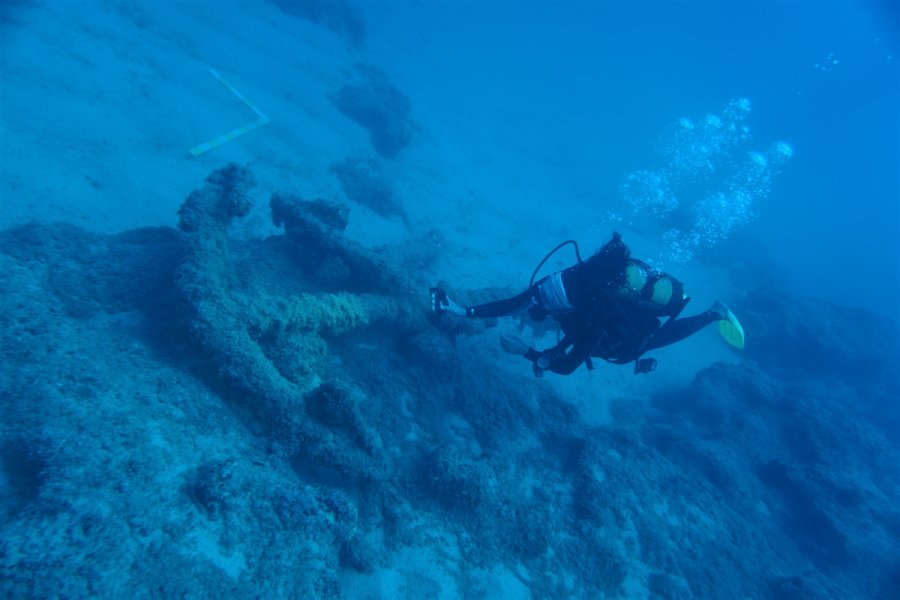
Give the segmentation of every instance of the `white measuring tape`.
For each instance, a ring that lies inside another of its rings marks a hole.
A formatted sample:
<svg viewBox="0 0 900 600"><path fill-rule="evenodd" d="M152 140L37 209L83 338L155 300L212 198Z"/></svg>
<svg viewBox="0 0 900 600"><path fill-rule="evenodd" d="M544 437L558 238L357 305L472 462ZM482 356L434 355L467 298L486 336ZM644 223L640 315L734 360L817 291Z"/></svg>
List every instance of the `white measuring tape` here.
<svg viewBox="0 0 900 600"><path fill-rule="evenodd" d="M231 92L257 115L258 119L248 124L238 128L192 148L189 151L191 155L198 156L212 149L222 145L265 125L270 122L270 119L237 90L222 78L220 74L215 70L210 67L209 71L219 82Z"/></svg>

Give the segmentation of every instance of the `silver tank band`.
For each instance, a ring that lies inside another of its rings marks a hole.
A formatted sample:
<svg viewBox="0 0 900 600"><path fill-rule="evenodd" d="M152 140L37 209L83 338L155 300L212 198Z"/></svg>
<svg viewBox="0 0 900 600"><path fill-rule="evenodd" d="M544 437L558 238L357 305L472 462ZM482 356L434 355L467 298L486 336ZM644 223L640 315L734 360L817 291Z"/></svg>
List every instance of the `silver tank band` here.
<svg viewBox="0 0 900 600"><path fill-rule="evenodd" d="M557 272L544 278L537 286L540 303L544 309L551 313L559 313L569 311L573 309L567 298L561 272Z"/></svg>

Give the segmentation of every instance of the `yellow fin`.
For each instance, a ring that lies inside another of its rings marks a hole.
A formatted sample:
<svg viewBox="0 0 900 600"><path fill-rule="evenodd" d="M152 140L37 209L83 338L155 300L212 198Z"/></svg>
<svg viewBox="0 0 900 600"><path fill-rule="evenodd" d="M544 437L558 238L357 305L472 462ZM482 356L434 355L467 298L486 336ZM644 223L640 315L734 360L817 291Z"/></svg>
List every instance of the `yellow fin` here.
<svg viewBox="0 0 900 600"><path fill-rule="evenodd" d="M726 319L718 321L719 333L726 342L732 346L740 349L744 349L745 337L744 330L735 315L729 309Z"/></svg>

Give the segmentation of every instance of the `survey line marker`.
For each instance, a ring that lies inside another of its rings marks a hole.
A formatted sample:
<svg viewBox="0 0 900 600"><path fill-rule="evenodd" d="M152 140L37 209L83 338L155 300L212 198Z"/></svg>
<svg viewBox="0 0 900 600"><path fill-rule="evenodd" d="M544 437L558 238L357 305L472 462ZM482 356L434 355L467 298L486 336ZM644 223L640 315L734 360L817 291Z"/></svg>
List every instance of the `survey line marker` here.
<svg viewBox="0 0 900 600"><path fill-rule="evenodd" d="M271 120L242 94L230 84L215 70L210 67L209 72L214 77L257 115L258 119L248 124L230 131L207 142L197 145L189 150L190 154L194 156L198 156L206 152L233 140L269 123Z"/></svg>

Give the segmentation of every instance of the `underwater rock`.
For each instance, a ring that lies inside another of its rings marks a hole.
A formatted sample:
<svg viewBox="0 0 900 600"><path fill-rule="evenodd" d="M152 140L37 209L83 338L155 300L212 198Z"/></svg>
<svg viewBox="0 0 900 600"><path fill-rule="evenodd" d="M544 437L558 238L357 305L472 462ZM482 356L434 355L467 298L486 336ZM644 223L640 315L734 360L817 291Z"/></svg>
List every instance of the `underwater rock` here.
<svg viewBox="0 0 900 600"><path fill-rule="evenodd" d="M415 287L406 274L395 269L386 258L343 236L341 232L346 223L343 217L347 208L320 200L309 201L292 194L277 192L271 196L270 204L274 225L284 228L286 237L293 245L295 259L309 269L317 268L321 262L327 259L334 270L346 273L346 278L338 282L343 290L356 293L379 293L400 294L402 298L411 296Z"/></svg>
<svg viewBox="0 0 900 600"><path fill-rule="evenodd" d="M311 415L325 425L340 431L349 436L356 445L368 454L373 455L381 450L381 442L376 432L365 423L358 406L362 393L358 390L354 390L347 384L339 380L334 380L322 384L306 398L307 407Z"/></svg>
<svg viewBox="0 0 900 600"><path fill-rule="evenodd" d="M284 227L287 236L298 240L309 235L319 238L329 237L329 233L344 232L349 222L349 209L346 205L321 199L306 200L290 194L284 194L275 192L270 200L273 222L278 227Z"/></svg>
<svg viewBox="0 0 900 600"><path fill-rule="evenodd" d="M491 507L497 503L497 483L491 470L483 463L479 463L447 444L434 450L430 455L425 466L425 475L428 487L438 502L453 510L474 515L481 511L493 512Z"/></svg>
<svg viewBox="0 0 900 600"><path fill-rule="evenodd" d="M234 501L234 497L240 490L232 489L230 482L234 474L235 464L233 459L228 460L212 461L205 463L198 467L194 475L186 485L185 491L195 505L203 511L209 518L214 518L229 509L229 504Z"/></svg>
<svg viewBox="0 0 900 600"><path fill-rule="evenodd" d="M379 215L387 217L394 216L400 216L409 228L409 223L406 213L395 194L389 182L381 171L377 162L371 159L358 159L348 158L343 161L331 165L328 170L336 175L339 181L342 189L348 199L369 208Z"/></svg>
<svg viewBox="0 0 900 600"><path fill-rule="evenodd" d="M768 584L771 600L824 600L835 597L826 587L817 582L815 577L809 573L802 575L769 577ZM891 595L875 596L887 599Z"/></svg>
<svg viewBox="0 0 900 600"><path fill-rule="evenodd" d="M477 378L469 376L463 377L458 385L457 400L461 413L474 428L479 444L490 451L501 448L525 436L532 435L535 429L540 429L540 407L535 401L535 392L531 387L523 385L510 385L507 375L489 371L478 374Z"/></svg>
<svg viewBox="0 0 900 600"><path fill-rule="evenodd" d="M396 157L412 138L413 124L409 117L410 109L410 102L408 97L394 87L384 72L372 65L356 64L356 71L363 77L363 82L358 84L348 84L328 97L331 101L344 115L369 130L371 143L380 156L390 159Z"/></svg>
<svg viewBox="0 0 900 600"><path fill-rule="evenodd" d="M366 24L363 14L357 6L349 0L268 0L286 14L324 26L338 35L344 38L355 46L359 46L364 40L366 33Z"/></svg>
<svg viewBox="0 0 900 600"><path fill-rule="evenodd" d="M847 399L858 397L856 390L799 369L791 374L790 386L752 365L716 365L701 372L689 389L658 397L653 404L659 412L642 428L641 437L679 466L683 474L694 473L718 490L736 510L759 514L777 534L791 540L779 543L793 547L822 573L851 572L863 559L872 564L873 572L888 573L892 565L885 558L899 539L889 518L885 518L880 508L897 487L891 482L900 458L874 421L868 423L860 406L884 397L860 399L850 406ZM779 587L791 584L791 579L778 582Z"/></svg>
<svg viewBox="0 0 900 600"><path fill-rule="evenodd" d="M247 169L232 164L209 175L205 188L191 193L179 211L181 228L187 235L188 252L176 272L176 284L191 312L190 325L194 339L211 354L221 373L231 383L248 392L255 393L269 400L268 410L279 412L290 410L302 392L303 386L297 386L280 375L246 325L244 315L259 312L250 297L238 298L233 292L236 287L229 259L227 229L233 218L246 214L253 205L247 193L253 184L252 174ZM252 329L259 330L262 324L257 320Z"/></svg>
<svg viewBox="0 0 900 600"><path fill-rule="evenodd" d="M176 274L177 287L189 309L190 330L195 341L203 347L224 382L253 399L245 405L267 424L299 472L318 480L373 481L380 479L385 462L379 438L357 410L351 387L331 383L319 390L322 378L328 373L328 342L355 331L379 324L398 334L424 325L424 311L412 309L403 298L411 284L370 251L346 239L340 232L346 224L346 208L323 201L306 201L284 194L274 194L271 201L274 222L285 227L284 243L234 242L227 237L229 222L250 210L249 189L254 180L250 171L232 164L208 177L204 188L190 194L179 212L188 250ZM319 256L330 255L346 266L349 279L343 291L322 292L295 267L289 272L260 272L260 268L289 269L291 263L260 262L260 252L286 253L308 268ZM255 260L252 280L243 274L242 260Z"/></svg>
<svg viewBox="0 0 900 600"><path fill-rule="evenodd" d="M889 318L857 308L845 307L819 300L794 296L787 291L774 287L759 287L748 293L738 310L745 327L754 333L746 348L747 355L773 376L786 380L831 382L832 390L849 385L857 413L861 413L896 445L900 445L900 405L893 400L900 397L900 379L897 375L896 359L900 354L900 328Z"/></svg>
<svg viewBox="0 0 900 600"><path fill-rule="evenodd" d="M368 249L346 238L347 206L275 194L272 217L285 231L262 240L229 238L229 224L250 210L251 172L230 164L185 201L180 214L183 230L156 227L106 237L68 226L32 225L0 232L0 481L0 582L10 597L119 597L123 590L147 589L167 597L337 597L351 568L376 583L420 548L447 548L446 572L463 597L486 594L479 572L494 564L512 565L510 577L536 597L618 597L633 589L662 597L885 597L897 588L900 514L895 507L898 451L886 438L895 405L886 346L866 335L892 336L853 312L807 310L805 327L847 347L841 357L878 363L853 370L791 364L775 332L780 328L801 341L793 309L778 309L775 297L749 301L756 363L718 364L700 373L692 386L649 399L638 413L619 406L629 427L588 427L579 416L581 405L556 395L556 381L510 376L474 344L466 357L451 340L470 323L462 319L429 323L419 266L435 240L423 236L407 249ZM453 297L479 302L477 291ZM773 319L771 329L753 320Z"/></svg>
<svg viewBox="0 0 900 600"><path fill-rule="evenodd" d="M304 392L314 388L317 382L317 367L324 357L326 345L324 337L334 337L368 324L368 311L365 303L358 295L298 292L288 295L271 294L264 289L242 289L229 258L238 259L234 248L229 252L228 226L233 218L246 214L252 205L247 193L254 180L248 170L230 165L208 177L206 186L190 195L180 210L181 226L187 235L189 251L177 271L177 284L193 313L191 327L195 339L215 357L221 373L229 380L241 388L270 400L275 413L294 409ZM340 223L340 213L324 212L321 204L310 204L313 208L309 221L324 213L329 224ZM300 218L288 219L292 223L298 223Z"/></svg>
<svg viewBox="0 0 900 600"><path fill-rule="evenodd" d="M206 185L203 189L192 192L178 210L179 220L179 229L187 233L203 232L224 234L233 219L246 216L254 205L248 195L249 189L255 186L255 179L249 169L231 162L226 166L211 173L206 179Z"/></svg>
<svg viewBox="0 0 900 600"><path fill-rule="evenodd" d="M400 349L410 365L414 365L417 371L421 370L432 384L444 384L452 382L458 378L460 366L455 347L448 338L435 328L428 328L404 337L401 341Z"/></svg>
<svg viewBox="0 0 900 600"><path fill-rule="evenodd" d="M174 299L172 277L173 268L183 260L184 247L182 234L170 228L152 227L130 230L114 236L99 235L65 223L44 224L30 223L4 232L0 240L0 251L32 269L46 270L46 280L50 293L61 302L68 315L79 319L89 318L103 312L128 311L137 308L156 316L162 308L171 312ZM165 321L159 321L158 326L166 325Z"/></svg>
<svg viewBox="0 0 900 600"><path fill-rule="evenodd" d="M748 343L747 350L755 360L776 372L786 367L799 368L816 375L839 375L851 378L861 375L887 385L900 394L900 380L896 376L895 358L900 354L900 329L888 318L861 309L838 306L824 301L792 297L782 289L762 288L750 291L742 304L741 319L754 329L753 343Z"/></svg>
<svg viewBox="0 0 900 600"><path fill-rule="evenodd" d="M44 480L43 475L47 462L40 447L46 443L41 444L36 440L19 438L17 439L4 439L0 448L0 475L4 484L0 496L0 515L15 515L26 508L39 497Z"/></svg>

